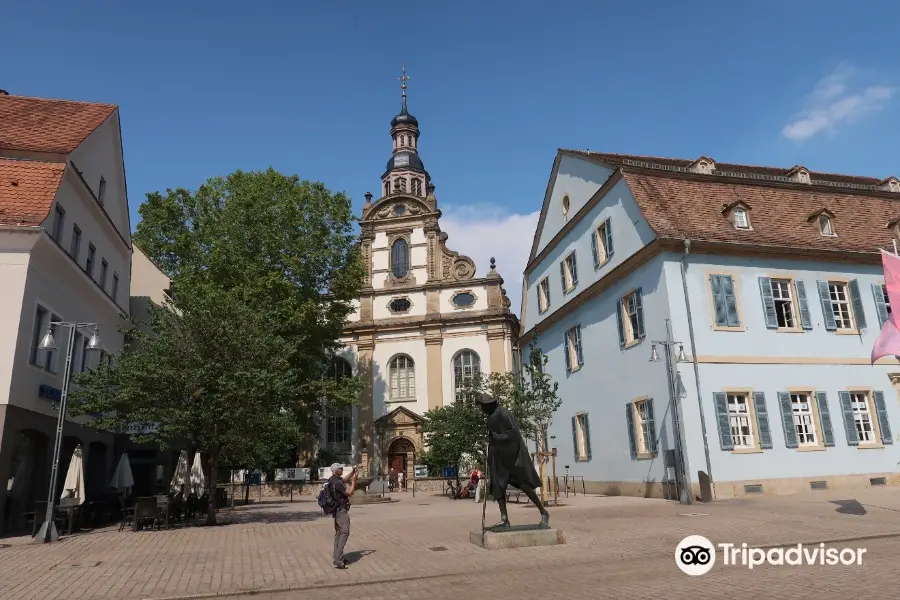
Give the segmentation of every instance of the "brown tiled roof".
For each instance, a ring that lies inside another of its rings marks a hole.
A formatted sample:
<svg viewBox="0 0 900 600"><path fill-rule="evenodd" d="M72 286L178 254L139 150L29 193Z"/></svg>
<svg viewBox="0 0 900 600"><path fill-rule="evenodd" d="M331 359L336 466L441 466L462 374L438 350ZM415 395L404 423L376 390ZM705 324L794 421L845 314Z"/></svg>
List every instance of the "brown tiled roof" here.
<svg viewBox="0 0 900 600"><path fill-rule="evenodd" d="M47 162L0 159L0 224L34 226L40 225L48 216L65 169L65 164Z"/></svg>
<svg viewBox="0 0 900 600"><path fill-rule="evenodd" d="M731 242L771 246L864 252L878 252L879 248L891 248L893 236L887 224L900 216L900 193L895 200L886 194L846 193L837 188L831 190L803 189L809 184L765 184L754 181L729 180L705 175L689 175L623 167L623 175L648 222L659 237L685 238L717 242ZM721 209L738 201L745 203L750 209L749 213L752 230L737 230ZM809 222L810 215L824 208L833 213L836 238L821 235L815 222Z"/></svg>
<svg viewBox="0 0 900 600"><path fill-rule="evenodd" d="M71 152L116 110L116 106L109 104L98 104L74 101L0 95L0 149L67 154Z"/></svg>
<svg viewBox="0 0 900 600"><path fill-rule="evenodd" d="M697 159L687 159L634 155L562 149L563 152L584 157L597 162L615 167L622 166L628 166L626 161L635 161L664 166L687 168ZM715 166L717 171L759 175L773 177L786 177L796 165L785 168L734 164L716 162ZM813 180L862 185L877 185L885 179L883 178L815 172L810 170L810 178Z"/></svg>

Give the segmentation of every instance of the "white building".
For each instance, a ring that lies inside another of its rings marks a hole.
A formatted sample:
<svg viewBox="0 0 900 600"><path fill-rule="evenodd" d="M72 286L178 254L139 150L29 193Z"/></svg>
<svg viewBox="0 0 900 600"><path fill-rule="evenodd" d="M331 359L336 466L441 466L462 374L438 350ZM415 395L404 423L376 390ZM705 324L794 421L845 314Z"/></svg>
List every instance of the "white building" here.
<svg viewBox="0 0 900 600"><path fill-rule="evenodd" d="M326 446L361 464L365 472L402 470L411 476L417 456L423 451L421 417L427 410L452 403L462 383L476 372L507 372L513 368L513 342L518 335L518 321L509 309L510 304L493 263L484 278L477 278L474 261L449 249L439 223L441 216L430 177L417 153L419 132L417 119L408 112L404 82L401 112L391 121L392 155L382 176L382 198L372 202L372 194L367 194L362 216L361 248L367 276L357 308L345 330L347 348L338 370L358 373L365 381L360 406L327 415L321 434Z"/></svg>
<svg viewBox="0 0 900 600"><path fill-rule="evenodd" d="M102 343L111 354L122 350L121 313L128 314L132 247L118 107L112 105L12 96L0 91L0 312L0 483L15 477L9 494L11 519L21 514L22 508L45 498L57 418L56 405L61 392L65 352L38 353L37 346L52 320L97 323ZM60 484L75 446L83 445L88 491L105 489L113 456L114 435L82 425L87 419L79 417L66 425L59 472ZM90 332L85 329L76 334L73 373L82 371L105 357L83 350ZM68 336L62 330L56 334L57 346L63 350ZM7 497L7 487L0 484L0 506Z"/></svg>

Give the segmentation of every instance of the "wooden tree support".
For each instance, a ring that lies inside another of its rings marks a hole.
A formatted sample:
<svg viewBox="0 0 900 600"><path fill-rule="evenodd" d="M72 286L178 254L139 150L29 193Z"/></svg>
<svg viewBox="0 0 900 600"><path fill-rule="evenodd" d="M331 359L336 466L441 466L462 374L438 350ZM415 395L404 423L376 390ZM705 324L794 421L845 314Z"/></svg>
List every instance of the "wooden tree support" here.
<svg viewBox="0 0 900 600"><path fill-rule="evenodd" d="M536 452L532 453L532 459L536 458L540 459L539 466L539 473L541 481L541 502L548 505L548 501L545 494L545 463L547 458L550 458L551 465L552 497L552 506L558 505L558 484L556 474L556 466L557 450L554 446L550 452Z"/></svg>

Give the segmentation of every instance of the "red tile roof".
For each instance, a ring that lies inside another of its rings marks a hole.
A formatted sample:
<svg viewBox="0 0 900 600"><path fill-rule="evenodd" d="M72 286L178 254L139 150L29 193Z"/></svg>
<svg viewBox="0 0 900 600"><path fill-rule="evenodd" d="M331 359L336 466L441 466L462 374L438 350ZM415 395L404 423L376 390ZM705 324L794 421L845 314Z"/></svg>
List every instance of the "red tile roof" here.
<svg viewBox="0 0 900 600"><path fill-rule="evenodd" d="M0 95L0 149L67 154L71 152L81 143L116 110L116 106L111 104L99 104L73 101L14 96Z"/></svg>
<svg viewBox="0 0 900 600"><path fill-rule="evenodd" d="M876 187L885 180L869 177L810 172L811 183L792 182L785 179L794 167L780 168L717 163L712 174L696 174L686 170L695 160L562 150L562 153L580 156L620 170L648 223L659 237L789 248L878 253L880 248L891 249L894 236L887 224L900 218L900 193L883 191ZM749 207L750 230L736 229L723 209L739 201ZM822 236L812 215L824 209L832 213L836 236Z"/></svg>
<svg viewBox="0 0 900 600"><path fill-rule="evenodd" d="M703 175L689 178L660 172L626 170L623 175L644 215L658 236L720 242L733 242L757 245L863 252L878 252L880 248L891 249L893 234L887 227L889 222L900 217L900 193L897 198L857 193L845 193L801 188L809 184L777 185L717 180L702 181ZM722 211L724 207L739 201L750 207L749 216L752 230L737 230ZM809 216L823 208L832 212L836 237L822 236L815 221L809 222Z"/></svg>
<svg viewBox="0 0 900 600"><path fill-rule="evenodd" d="M48 216L65 169L65 164L61 163L0 159L0 224L32 226L39 226Z"/></svg>

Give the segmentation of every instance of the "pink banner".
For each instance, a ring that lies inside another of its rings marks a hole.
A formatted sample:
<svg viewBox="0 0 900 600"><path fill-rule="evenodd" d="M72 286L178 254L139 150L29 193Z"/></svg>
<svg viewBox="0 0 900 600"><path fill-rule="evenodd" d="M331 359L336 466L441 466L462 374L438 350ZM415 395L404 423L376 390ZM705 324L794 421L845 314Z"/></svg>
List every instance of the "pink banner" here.
<svg viewBox="0 0 900 600"><path fill-rule="evenodd" d="M873 348L871 358L872 363L885 356L900 356L900 327L896 316L896 312L892 312L883 326L879 336ZM887 296L886 300L891 308L895 310L900 308L900 257L886 252L882 251L882 258Z"/></svg>

